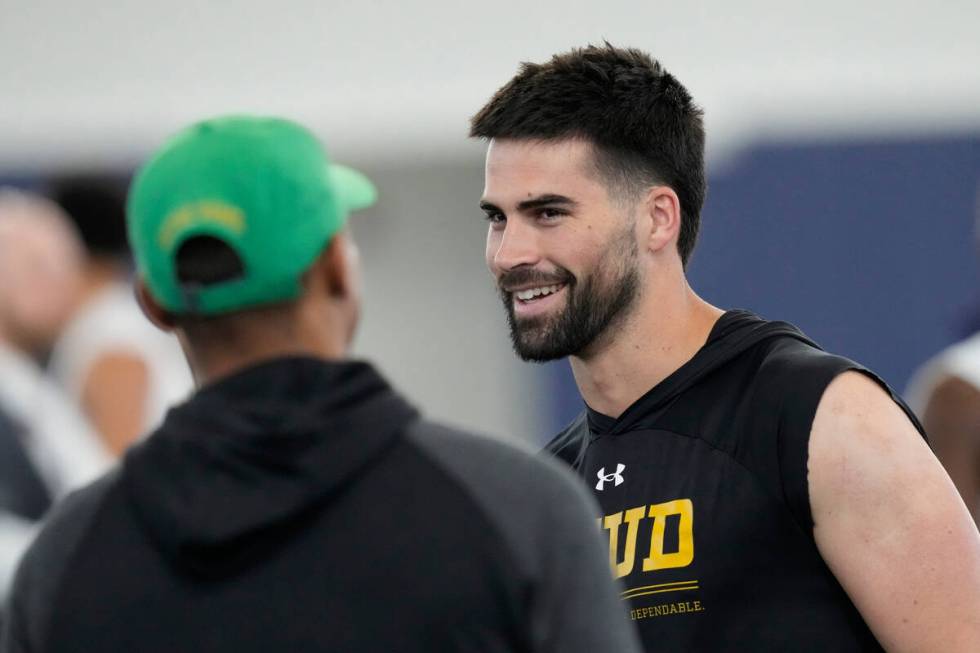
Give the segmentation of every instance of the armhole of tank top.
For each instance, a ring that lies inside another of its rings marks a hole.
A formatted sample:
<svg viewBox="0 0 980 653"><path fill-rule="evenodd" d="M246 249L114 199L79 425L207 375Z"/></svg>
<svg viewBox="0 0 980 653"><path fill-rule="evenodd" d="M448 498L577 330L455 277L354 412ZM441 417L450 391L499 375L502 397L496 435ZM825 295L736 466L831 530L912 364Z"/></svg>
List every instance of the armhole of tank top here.
<svg viewBox="0 0 980 653"><path fill-rule="evenodd" d="M842 357L827 355L828 359L822 370L812 375L810 379L811 386L805 388L791 413L786 412L787 403L784 399L781 409L779 441L779 461L781 481L789 509L800 528L812 538L813 521L809 496L808 468L809 460L809 444L813 421L820 402L831 382L841 374L850 371L859 372L877 383L904 412L923 438L927 439L919 420L898 394L878 375L859 364Z"/></svg>

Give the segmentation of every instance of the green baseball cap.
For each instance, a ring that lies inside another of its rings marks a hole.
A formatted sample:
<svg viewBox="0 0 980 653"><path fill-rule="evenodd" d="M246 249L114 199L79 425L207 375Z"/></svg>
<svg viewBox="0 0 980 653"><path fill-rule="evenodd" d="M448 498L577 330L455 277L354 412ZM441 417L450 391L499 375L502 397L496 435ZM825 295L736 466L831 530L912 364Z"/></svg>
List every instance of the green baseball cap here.
<svg viewBox="0 0 980 653"><path fill-rule="evenodd" d="M127 209L128 236L138 269L151 295L170 313L213 315L297 298L302 292L301 278L330 240L346 224L348 213L375 203L377 190L367 178L353 169L331 163L322 145L308 129L288 120L271 117L227 116L196 123L167 141L138 172L130 190ZM197 235L219 239L239 257L244 273L230 280L190 287L179 280L175 262L180 246Z"/></svg>

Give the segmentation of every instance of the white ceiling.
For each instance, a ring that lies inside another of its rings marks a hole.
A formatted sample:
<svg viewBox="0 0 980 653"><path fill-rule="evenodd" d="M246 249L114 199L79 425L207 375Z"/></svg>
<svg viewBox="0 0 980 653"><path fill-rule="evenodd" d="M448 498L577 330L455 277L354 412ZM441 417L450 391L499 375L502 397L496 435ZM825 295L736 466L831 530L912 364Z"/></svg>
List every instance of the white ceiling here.
<svg viewBox="0 0 980 653"><path fill-rule="evenodd" d="M649 50L686 84L708 113L709 145L716 157L751 135L802 132L816 136L851 131L952 131L980 129L980 2L965 0L938 2L828 0L818 3L760 2L571 2L500 0L485 2L363 0L345 3L317 0L180 2L0 0L0 168L87 162L114 164L133 162L179 126L208 115L236 111L281 113L305 121L325 137L340 159L399 159L476 153L477 146L466 142L467 119L515 70L519 60L542 60L554 52L602 39Z"/></svg>

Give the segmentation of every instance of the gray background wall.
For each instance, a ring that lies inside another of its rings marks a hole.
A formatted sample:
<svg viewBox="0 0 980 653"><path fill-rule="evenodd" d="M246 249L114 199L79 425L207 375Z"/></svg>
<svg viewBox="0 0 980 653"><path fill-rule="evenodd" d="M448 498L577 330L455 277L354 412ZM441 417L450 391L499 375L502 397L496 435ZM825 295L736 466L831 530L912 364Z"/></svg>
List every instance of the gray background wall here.
<svg viewBox="0 0 980 653"><path fill-rule="evenodd" d="M369 168L383 193L377 208L352 220L354 235L360 245L365 277L365 308L356 351L379 361L392 380L436 417L513 438L532 439L550 423L550 405L540 400L550 392L539 368L520 363L511 352L503 311L483 262L486 224L477 204L482 189L483 173L481 162L473 159L416 165Z"/></svg>

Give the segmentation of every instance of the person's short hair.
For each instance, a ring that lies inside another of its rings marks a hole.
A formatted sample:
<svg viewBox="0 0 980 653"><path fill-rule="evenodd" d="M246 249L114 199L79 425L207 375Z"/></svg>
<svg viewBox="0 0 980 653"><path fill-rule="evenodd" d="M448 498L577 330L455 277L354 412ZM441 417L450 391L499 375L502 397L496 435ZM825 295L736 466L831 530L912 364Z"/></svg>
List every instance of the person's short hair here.
<svg viewBox="0 0 980 653"><path fill-rule="evenodd" d="M76 226L89 253L94 257L127 258L129 254L126 232L125 215L126 179L107 175L83 175L67 174L52 179L48 184L48 194L70 217Z"/></svg>
<svg viewBox="0 0 980 653"><path fill-rule="evenodd" d="M471 120L471 137L554 140L579 137L594 145L596 169L614 191L636 198L654 184L670 185L679 197L682 215L677 249L685 266L697 240L701 210L706 192L703 114L683 85L662 68L661 64L640 50L616 48L608 43L560 53L544 64L523 63L517 75L500 89Z"/></svg>

